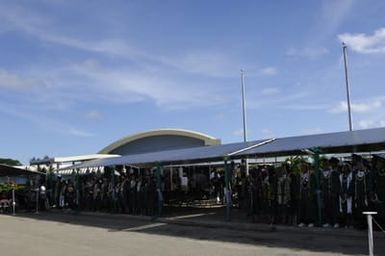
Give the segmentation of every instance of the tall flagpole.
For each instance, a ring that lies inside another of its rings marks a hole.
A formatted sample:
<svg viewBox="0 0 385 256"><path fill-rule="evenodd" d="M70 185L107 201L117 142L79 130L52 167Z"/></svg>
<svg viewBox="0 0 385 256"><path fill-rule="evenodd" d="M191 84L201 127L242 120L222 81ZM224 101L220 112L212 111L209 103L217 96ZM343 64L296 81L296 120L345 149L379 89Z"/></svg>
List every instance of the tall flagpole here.
<svg viewBox="0 0 385 256"><path fill-rule="evenodd" d="M349 122L349 130L351 131L353 130L352 119L351 107L350 92L350 87L348 75L347 56L347 46L343 41L342 45L344 60L345 81L346 85L347 101L348 110Z"/></svg>
<svg viewBox="0 0 385 256"><path fill-rule="evenodd" d="M247 142L247 134L246 117L246 107L245 94L244 77L244 72L242 68L241 71L241 85L242 101L242 105L243 123L243 132L244 142Z"/></svg>
<svg viewBox="0 0 385 256"><path fill-rule="evenodd" d="M242 102L242 106L243 124L243 135L244 141L246 144L247 140L247 129L246 110L246 105L245 94L244 75L244 70L242 69L240 70L241 74L241 84ZM245 162L246 175L248 176L249 175L249 171L248 160L246 157Z"/></svg>

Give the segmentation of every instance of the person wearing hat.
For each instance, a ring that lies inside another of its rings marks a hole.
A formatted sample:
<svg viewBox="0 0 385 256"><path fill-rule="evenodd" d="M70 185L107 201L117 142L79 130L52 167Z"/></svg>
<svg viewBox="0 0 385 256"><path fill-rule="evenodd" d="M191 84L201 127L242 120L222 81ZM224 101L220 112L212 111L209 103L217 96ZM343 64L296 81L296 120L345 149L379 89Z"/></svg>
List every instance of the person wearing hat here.
<svg viewBox="0 0 385 256"><path fill-rule="evenodd" d="M288 166L285 164L281 166L279 176L278 174L277 189L277 198L279 217L280 222L284 224L288 224L289 222L289 206L291 193L290 192L290 184L291 182L290 177L288 171Z"/></svg>
<svg viewBox="0 0 385 256"><path fill-rule="evenodd" d="M260 195L261 187L259 177L259 169L253 167L250 171L250 175L247 177L249 181L248 183L249 201L249 215L251 216L252 222L254 222L258 221L258 219L260 212L260 201L261 203Z"/></svg>
<svg viewBox="0 0 385 256"><path fill-rule="evenodd" d="M365 219L361 213L368 209L369 197L370 192L371 188L371 178L370 174L368 170L365 166L363 162L363 158L359 155L353 154L352 158L353 172L354 173L353 178L354 189L353 206L354 223L355 227L360 228L364 228L366 224Z"/></svg>
<svg viewBox="0 0 385 256"><path fill-rule="evenodd" d="M136 195L136 179L134 175L135 174L131 174L128 181L129 190L128 191L128 198L129 196L128 203L128 208L129 214L135 214L136 207L135 203Z"/></svg>
<svg viewBox="0 0 385 256"><path fill-rule="evenodd" d="M61 183L62 178L61 180L61 176L59 173L56 178L54 189L54 203L53 207L56 208L54 207L59 207L60 201L60 194L62 182Z"/></svg>
<svg viewBox="0 0 385 256"><path fill-rule="evenodd" d="M276 222L279 217L279 212L278 203L277 199L278 199L277 195L278 189L278 176L277 171L273 166L269 166L268 170L269 174L269 201L270 211L269 209L270 217L270 224L275 224Z"/></svg>
<svg viewBox="0 0 385 256"><path fill-rule="evenodd" d="M288 213L288 224L291 225L297 225L298 211L299 207L300 193L300 173L289 165L287 165L288 178L290 181L290 189Z"/></svg>
<svg viewBox="0 0 385 256"><path fill-rule="evenodd" d="M342 171L339 177L340 178L340 182L341 188L340 186L339 206L339 210L341 215L340 222L343 226L348 227L352 226L352 220L353 198L354 193L353 188L353 175L351 166L348 164L344 164L342 167Z"/></svg>
<svg viewBox="0 0 385 256"><path fill-rule="evenodd" d="M268 169L265 167L261 169L261 189L262 187L261 194L261 209L262 217L265 221L270 222L270 213L271 207L270 202L271 204L270 197L272 193L271 192L271 187L270 182L269 173Z"/></svg>
<svg viewBox="0 0 385 256"><path fill-rule="evenodd" d="M129 213L129 203L130 197L129 199L130 186L130 182L126 174L122 179L120 186L120 191L121 209L123 213Z"/></svg>
<svg viewBox="0 0 385 256"><path fill-rule="evenodd" d="M302 161L300 169L301 169L300 182L300 190L299 207L298 220L300 224L297 226L301 227L305 227L306 225L309 227L313 227L316 219L316 181L314 173L309 163Z"/></svg>
<svg viewBox="0 0 385 256"><path fill-rule="evenodd" d="M321 185L323 198L324 210L324 222L323 227L328 227L332 226L338 229L339 225L337 220L339 211L339 201L340 187L341 187L340 183L339 174L337 169L339 161L336 157L332 157L324 167L323 173L321 181Z"/></svg>
<svg viewBox="0 0 385 256"><path fill-rule="evenodd" d="M374 183L372 200L374 205L375 210L378 212L378 217L383 224L385 224L385 154L380 154L382 155L374 155L373 158Z"/></svg>

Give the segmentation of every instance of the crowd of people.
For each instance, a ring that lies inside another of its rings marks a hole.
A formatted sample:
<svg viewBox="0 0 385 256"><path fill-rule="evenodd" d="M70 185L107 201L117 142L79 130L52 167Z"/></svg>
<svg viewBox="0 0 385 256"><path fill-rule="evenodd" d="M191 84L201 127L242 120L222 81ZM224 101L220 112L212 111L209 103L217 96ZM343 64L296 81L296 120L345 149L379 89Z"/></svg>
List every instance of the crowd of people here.
<svg viewBox="0 0 385 256"><path fill-rule="evenodd" d="M88 173L81 175L76 175L64 176L58 175L54 177L48 186L47 195L47 199L52 208L92 211L100 211L116 213L123 213L154 216L158 214L157 209L158 201L163 199L158 196L160 195L154 175L149 175L149 172L143 173L139 173L111 170L108 170L103 173ZM112 171L116 174L111 175Z"/></svg>
<svg viewBox="0 0 385 256"><path fill-rule="evenodd" d="M385 169L384 160L380 158L375 159L372 163L358 156L354 156L351 162L341 162L338 158L324 159L321 163L321 170L317 175L312 165L303 160L300 164L298 170L294 170L290 164L283 164L280 168L264 167L252 170L248 180L246 178L246 193L242 193L242 187L238 189L240 196L239 200L245 207L254 221L259 221L311 227L318 225L325 227L353 227L362 228L366 224L362 212L368 210L376 210L379 214L379 218L384 218L385 212Z"/></svg>
<svg viewBox="0 0 385 256"><path fill-rule="evenodd" d="M159 174L155 169L135 169L122 167L117 170L105 168L104 172L95 172L65 176L55 175L46 179L46 203L41 206L46 207L92 211L100 211L154 216L160 215L163 204L171 205L176 202L180 202L192 199L199 200L207 200L214 204L224 204L230 201L231 205L243 211L252 221L276 224L297 225L301 227L318 225L325 227L363 227L365 220L362 212L369 209L378 211L381 218L385 215L385 159L375 157L371 162L358 156L354 156L352 161L344 162L337 158L323 159L320 164L320 172L315 172L313 165L303 160L298 165L288 162L275 165L252 166L247 176L244 164L237 165L231 164L229 175L229 185L230 197L226 198L225 174L223 169L206 167L183 168L162 170Z"/></svg>

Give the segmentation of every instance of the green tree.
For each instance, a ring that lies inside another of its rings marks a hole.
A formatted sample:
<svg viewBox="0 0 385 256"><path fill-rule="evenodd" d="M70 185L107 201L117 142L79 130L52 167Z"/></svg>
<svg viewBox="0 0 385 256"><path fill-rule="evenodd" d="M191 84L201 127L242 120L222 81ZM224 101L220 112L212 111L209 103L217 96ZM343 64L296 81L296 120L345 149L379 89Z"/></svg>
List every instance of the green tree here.
<svg viewBox="0 0 385 256"><path fill-rule="evenodd" d="M17 160L9 158L0 158L0 164L4 164L12 166L20 166L23 164L18 160Z"/></svg>

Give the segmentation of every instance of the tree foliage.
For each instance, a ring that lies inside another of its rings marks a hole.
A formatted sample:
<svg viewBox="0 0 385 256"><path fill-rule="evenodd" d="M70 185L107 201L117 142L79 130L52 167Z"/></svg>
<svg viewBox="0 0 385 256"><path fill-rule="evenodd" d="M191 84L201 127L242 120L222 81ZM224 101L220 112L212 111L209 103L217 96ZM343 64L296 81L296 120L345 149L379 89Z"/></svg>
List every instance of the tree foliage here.
<svg viewBox="0 0 385 256"><path fill-rule="evenodd" d="M9 158L0 158L0 164L4 164L12 166L20 166L23 164L18 160L17 160Z"/></svg>

